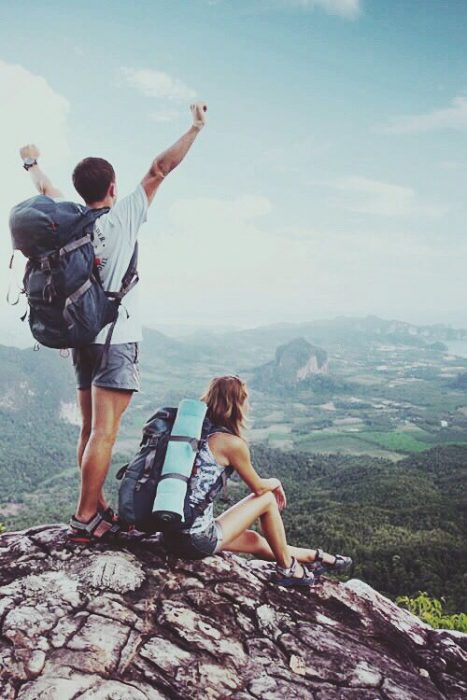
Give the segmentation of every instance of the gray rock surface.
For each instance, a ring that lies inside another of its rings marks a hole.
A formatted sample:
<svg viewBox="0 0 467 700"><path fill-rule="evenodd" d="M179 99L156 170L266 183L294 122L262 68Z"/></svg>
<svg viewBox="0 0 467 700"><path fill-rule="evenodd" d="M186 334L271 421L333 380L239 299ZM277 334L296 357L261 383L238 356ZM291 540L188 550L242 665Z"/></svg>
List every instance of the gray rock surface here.
<svg viewBox="0 0 467 700"><path fill-rule="evenodd" d="M281 589L269 582L270 565L246 561L233 555L212 556L201 562L188 562L170 557L155 537L145 541L126 540L117 544L87 548L67 544L64 525L52 525L0 536L0 697L4 700L123 700L199 699L364 700L459 700L467 698L467 637L431 629L359 580L342 583L325 578L317 588L306 591Z"/></svg>

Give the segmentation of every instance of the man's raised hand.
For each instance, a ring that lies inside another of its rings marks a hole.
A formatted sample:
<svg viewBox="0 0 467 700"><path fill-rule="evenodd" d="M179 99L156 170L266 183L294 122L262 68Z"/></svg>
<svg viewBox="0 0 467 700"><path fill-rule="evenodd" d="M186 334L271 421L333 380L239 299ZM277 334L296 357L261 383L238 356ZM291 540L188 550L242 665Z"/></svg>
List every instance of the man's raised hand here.
<svg viewBox="0 0 467 700"><path fill-rule="evenodd" d="M53 185L51 181L40 168L37 164L37 160L40 156L40 152L37 146L33 144L28 144L19 149L19 154L24 163L24 167L28 171L34 185L38 192L47 196L54 198L63 198L63 193ZM31 166L35 164L35 168Z"/></svg>
<svg viewBox="0 0 467 700"><path fill-rule="evenodd" d="M191 105L190 106L193 118L193 126L200 130L204 127L205 123L207 108L206 103L202 102L198 102Z"/></svg>
<svg viewBox="0 0 467 700"><path fill-rule="evenodd" d="M29 144L22 147L19 152L20 156L23 161L28 158L35 160L39 159L40 153L39 148L33 144Z"/></svg>

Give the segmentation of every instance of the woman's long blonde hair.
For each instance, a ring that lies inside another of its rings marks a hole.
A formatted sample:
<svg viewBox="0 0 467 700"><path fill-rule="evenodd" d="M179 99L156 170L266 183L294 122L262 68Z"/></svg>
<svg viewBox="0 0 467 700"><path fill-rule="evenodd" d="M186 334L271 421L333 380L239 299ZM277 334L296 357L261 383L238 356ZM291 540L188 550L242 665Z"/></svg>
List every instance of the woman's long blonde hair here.
<svg viewBox="0 0 467 700"><path fill-rule="evenodd" d="M227 428L234 434L243 438L242 430L246 427L245 406L245 402L248 395L246 383L242 381L239 377L231 375L216 377L212 379L205 393L200 399L208 405L207 416L215 425L219 425Z"/></svg>

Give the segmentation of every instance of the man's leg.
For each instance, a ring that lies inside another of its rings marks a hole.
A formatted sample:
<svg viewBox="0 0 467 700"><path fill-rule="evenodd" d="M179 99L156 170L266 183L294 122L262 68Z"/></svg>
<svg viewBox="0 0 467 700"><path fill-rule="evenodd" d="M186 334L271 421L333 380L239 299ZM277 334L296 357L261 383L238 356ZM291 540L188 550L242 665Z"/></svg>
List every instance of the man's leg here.
<svg viewBox="0 0 467 700"><path fill-rule="evenodd" d="M78 466L81 470L83 455L91 434L92 424L92 393L91 389L77 389L77 401L81 416L81 426L77 449L77 460ZM103 511L109 507L102 488L98 500L98 510Z"/></svg>
<svg viewBox="0 0 467 700"><path fill-rule="evenodd" d="M81 492L76 517L81 521L85 522L92 518L98 509L103 485L111 462L112 451L118 432L122 415L128 406L132 396L132 391L114 390L92 386L91 391L91 431L81 458Z"/></svg>
<svg viewBox="0 0 467 700"><path fill-rule="evenodd" d="M83 454L91 433L92 419L92 404L91 389L77 389L77 402L81 417L81 426L77 449L77 462L79 467L81 468Z"/></svg>

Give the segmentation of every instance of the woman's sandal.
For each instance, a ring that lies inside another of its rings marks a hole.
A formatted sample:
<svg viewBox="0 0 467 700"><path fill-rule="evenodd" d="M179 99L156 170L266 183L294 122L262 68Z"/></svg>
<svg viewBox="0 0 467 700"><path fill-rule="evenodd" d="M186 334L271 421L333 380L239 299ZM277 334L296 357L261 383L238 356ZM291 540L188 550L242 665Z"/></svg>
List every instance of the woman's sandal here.
<svg viewBox="0 0 467 700"><path fill-rule="evenodd" d="M351 558L339 554L333 555L335 558L335 562L331 564L323 561L324 554L322 549L317 549L315 559L312 565L312 570L314 574L318 576L325 573L330 574L341 574L346 573L351 569L353 562Z"/></svg>
<svg viewBox="0 0 467 700"><path fill-rule="evenodd" d="M301 577L294 576L297 568L298 562L296 558L292 558L292 565L288 568L283 568L276 564L276 572L270 581L275 584L287 587L296 586L301 586L312 587L315 583L315 575L311 572L302 564L303 573Z"/></svg>
<svg viewBox="0 0 467 700"><path fill-rule="evenodd" d="M123 530L114 519L112 510L112 517L109 512L111 508L103 512L97 512L90 520L83 522L72 516L70 520L67 538L69 542L80 544L90 544L95 543L116 535Z"/></svg>

